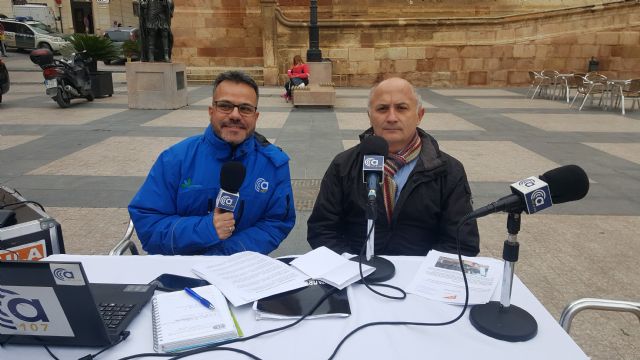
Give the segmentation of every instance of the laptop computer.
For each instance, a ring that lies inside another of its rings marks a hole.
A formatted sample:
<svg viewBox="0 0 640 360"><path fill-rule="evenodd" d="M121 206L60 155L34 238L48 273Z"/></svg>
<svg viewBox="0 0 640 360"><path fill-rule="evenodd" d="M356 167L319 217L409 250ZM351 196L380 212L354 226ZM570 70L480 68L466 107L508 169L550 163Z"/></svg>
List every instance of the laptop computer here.
<svg viewBox="0 0 640 360"><path fill-rule="evenodd" d="M152 296L155 289L155 285L125 284L107 284L89 283L81 262L37 261L0 261L0 344L36 344L102 347L116 342L121 334Z"/></svg>

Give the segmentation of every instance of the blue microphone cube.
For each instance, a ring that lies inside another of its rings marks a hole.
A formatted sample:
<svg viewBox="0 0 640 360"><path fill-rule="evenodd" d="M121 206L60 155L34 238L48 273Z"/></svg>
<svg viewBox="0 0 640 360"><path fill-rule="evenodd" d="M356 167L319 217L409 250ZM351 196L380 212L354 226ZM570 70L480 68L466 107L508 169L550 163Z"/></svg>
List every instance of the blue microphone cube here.
<svg viewBox="0 0 640 360"><path fill-rule="evenodd" d="M239 198L239 194L232 193L221 190L218 195L216 201L216 207L230 212L233 212L238 202Z"/></svg>
<svg viewBox="0 0 640 360"><path fill-rule="evenodd" d="M526 206L525 210L528 215L545 209L553 205L549 187L547 183L536 177L530 177L511 184L512 192L521 196L524 198Z"/></svg>

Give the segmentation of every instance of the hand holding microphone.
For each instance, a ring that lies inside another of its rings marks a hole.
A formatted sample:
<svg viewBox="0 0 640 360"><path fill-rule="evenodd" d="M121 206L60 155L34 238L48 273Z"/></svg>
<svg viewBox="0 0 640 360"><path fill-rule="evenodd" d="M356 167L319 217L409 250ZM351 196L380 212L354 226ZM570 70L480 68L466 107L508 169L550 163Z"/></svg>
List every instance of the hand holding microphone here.
<svg viewBox="0 0 640 360"><path fill-rule="evenodd" d="M235 220L232 212L226 212L219 208L214 208L213 222L214 226L219 239L221 240L225 240L230 237L235 229Z"/></svg>
<svg viewBox="0 0 640 360"><path fill-rule="evenodd" d="M224 240L230 237L235 229L235 221L233 212L239 200L239 190L245 177L246 171L241 162L227 162L222 167L220 174L220 190L216 199L216 204L213 217L213 225L220 240Z"/></svg>

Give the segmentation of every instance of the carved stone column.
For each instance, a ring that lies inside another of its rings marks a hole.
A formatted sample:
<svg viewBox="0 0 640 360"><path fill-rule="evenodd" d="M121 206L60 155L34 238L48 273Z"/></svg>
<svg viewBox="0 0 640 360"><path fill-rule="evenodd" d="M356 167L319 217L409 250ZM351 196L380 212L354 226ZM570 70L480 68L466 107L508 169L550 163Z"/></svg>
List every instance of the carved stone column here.
<svg viewBox="0 0 640 360"><path fill-rule="evenodd" d="M278 81L278 70L276 58L277 40L276 18L275 11L277 0L260 0L263 30L262 34L264 78L264 85L277 85Z"/></svg>

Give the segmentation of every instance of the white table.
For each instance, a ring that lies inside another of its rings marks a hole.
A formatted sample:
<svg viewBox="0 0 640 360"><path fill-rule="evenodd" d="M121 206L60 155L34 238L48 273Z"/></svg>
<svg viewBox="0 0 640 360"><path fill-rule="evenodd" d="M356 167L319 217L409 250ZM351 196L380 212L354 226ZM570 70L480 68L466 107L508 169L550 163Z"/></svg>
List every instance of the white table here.
<svg viewBox="0 0 640 360"><path fill-rule="evenodd" d="M528 342L511 343L493 339L478 332L469 322L468 311L462 319L452 325L436 327L400 326L377 326L364 329L350 338L342 347L335 359L520 359L588 359L582 351L519 279L514 278L512 304L522 307L536 318L539 328L537 336ZM403 301L388 300L372 294L363 285L353 285L349 290L353 314L347 318L317 319L305 321L293 328L233 346L246 350L263 359L327 359L343 336L359 325L373 321L402 321L443 322L455 317L461 308L427 300L411 294ZM204 261L215 261L215 257L149 256L101 256L53 255L47 259L67 261L81 261L91 282L126 283L146 283L165 272L191 276L190 265ZM152 352L151 317L151 306L147 305L129 327L131 335L125 342L100 355L98 359L116 359L141 352ZM290 322L279 320L255 320L250 304L233 309L246 336ZM422 261L423 257L389 257L396 265L396 275L389 283L406 288ZM41 346L8 345L0 350L0 359L49 359L45 351ZM53 346L52 352L62 359L76 359L87 354L97 352L96 348L74 348ZM202 354L187 359L247 359L242 354L220 351L214 353Z"/></svg>
<svg viewBox="0 0 640 360"><path fill-rule="evenodd" d="M570 92L569 79L573 78L574 77L574 73L568 73L566 74L557 74L555 80L556 86L559 85L564 88L562 89L565 94L566 97L566 102L569 103L570 101ZM553 98L555 101L555 88L554 90L554 94ZM561 93L557 94L560 96Z"/></svg>

